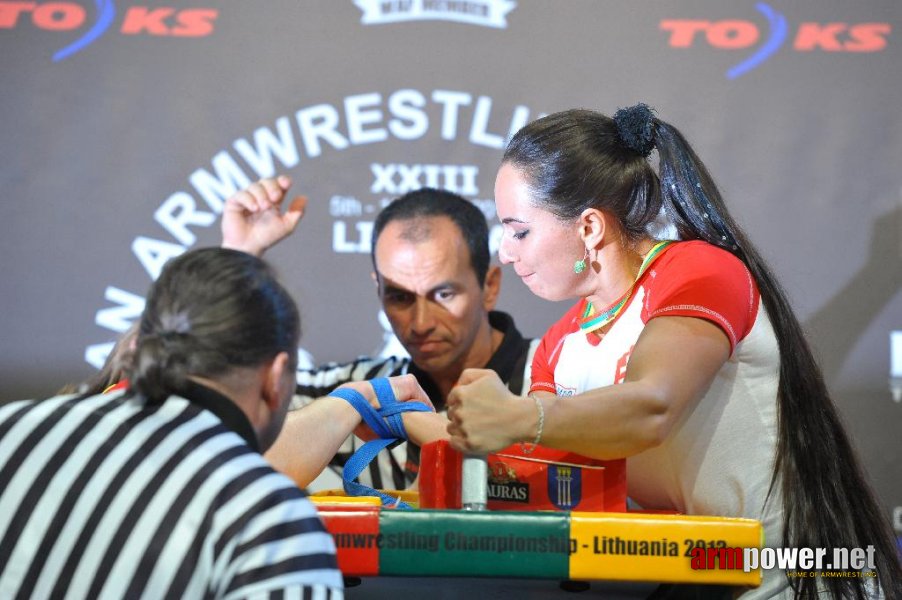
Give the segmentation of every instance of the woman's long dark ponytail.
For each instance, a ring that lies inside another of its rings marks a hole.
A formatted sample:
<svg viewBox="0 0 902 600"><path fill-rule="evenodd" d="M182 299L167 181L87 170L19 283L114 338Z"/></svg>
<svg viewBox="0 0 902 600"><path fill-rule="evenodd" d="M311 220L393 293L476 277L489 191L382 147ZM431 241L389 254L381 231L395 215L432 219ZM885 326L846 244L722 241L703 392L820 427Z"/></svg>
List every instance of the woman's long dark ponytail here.
<svg viewBox="0 0 902 600"><path fill-rule="evenodd" d="M778 437L771 491L780 486L784 519L782 544L796 548L874 548L878 581L887 598L902 598L902 571L888 523L866 479L799 322L775 276L729 212L709 172L678 129L654 117L651 109L642 104L619 111L612 119L593 111L575 110L552 114L525 127L510 141L503 159L528 175L534 197L561 218L573 218L589 207L603 208L613 213L632 237L644 234L662 209L682 240L703 240L731 252L744 262L756 281L779 346L780 366L777 397ZM866 598L866 578L796 578L789 580L797 598L817 599L819 586L836 598ZM657 175L646 159L655 148L659 155L659 167Z"/></svg>
<svg viewBox="0 0 902 600"><path fill-rule="evenodd" d="M778 390L778 440L772 485L780 485L784 515L783 544L796 548L849 548L874 546L878 578L887 597L902 597L902 572L887 522L867 481L801 326L782 288L763 258L730 215L714 182L707 170L678 130L665 122L655 119L656 145L660 161L659 169L664 207L683 239L701 239L729 250L744 262L757 282L761 298L772 324L780 350L780 368ZM790 582L798 598L816 598L819 583L836 598L865 598L862 578L793 578Z"/></svg>

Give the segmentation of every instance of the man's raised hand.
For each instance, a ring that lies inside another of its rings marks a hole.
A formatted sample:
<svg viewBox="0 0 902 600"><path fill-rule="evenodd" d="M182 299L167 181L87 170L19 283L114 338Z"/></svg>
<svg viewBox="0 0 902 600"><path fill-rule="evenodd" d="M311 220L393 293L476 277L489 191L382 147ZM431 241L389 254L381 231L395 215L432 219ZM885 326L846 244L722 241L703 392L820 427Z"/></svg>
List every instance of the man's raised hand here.
<svg viewBox="0 0 902 600"><path fill-rule="evenodd" d="M282 213L282 206L291 183L290 177L283 175L275 178L263 179L234 194L227 200L223 211L221 227L222 235L222 247L239 250L261 257L265 251L292 233L302 217L307 203L307 198L303 196L296 196Z"/></svg>

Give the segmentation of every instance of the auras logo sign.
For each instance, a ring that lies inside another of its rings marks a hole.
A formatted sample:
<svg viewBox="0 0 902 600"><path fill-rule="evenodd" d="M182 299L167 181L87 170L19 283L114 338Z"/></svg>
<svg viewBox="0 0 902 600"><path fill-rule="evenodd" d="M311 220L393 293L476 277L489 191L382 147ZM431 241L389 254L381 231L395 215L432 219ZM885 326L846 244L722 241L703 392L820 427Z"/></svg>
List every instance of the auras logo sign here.
<svg viewBox="0 0 902 600"><path fill-rule="evenodd" d="M87 47L111 29L117 30L122 35L133 35L200 37L212 34L219 11L213 8L189 8L183 9L161 6L130 6L119 12L113 0L94 0L93 10L89 10L87 2L32 2L0 0L0 30L31 26L41 30L66 32L84 30L79 38L54 53L53 58L55 62L63 60Z"/></svg>
<svg viewBox="0 0 902 600"><path fill-rule="evenodd" d="M675 48L690 48L702 44L722 50L738 50L753 49L751 54L726 71L727 79L735 79L756 68L786 46L800 52L878 52L885 48L892 29L890 23L874 22L853 23L839 22L802 22L796 25L788 23L787 18L765 3L760 2L755 6L765 19L764 23L736 19L716 21L693 19L663 19L658 26L669 35L668 44Z"/></svg>

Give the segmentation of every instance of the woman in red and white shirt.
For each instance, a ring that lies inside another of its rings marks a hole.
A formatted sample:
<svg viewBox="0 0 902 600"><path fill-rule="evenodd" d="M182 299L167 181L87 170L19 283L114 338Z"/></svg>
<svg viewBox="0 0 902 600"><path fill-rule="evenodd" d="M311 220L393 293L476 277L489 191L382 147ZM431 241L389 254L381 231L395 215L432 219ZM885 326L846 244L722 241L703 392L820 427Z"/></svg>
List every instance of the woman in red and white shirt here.
<svg viewBox="0 0 902 600"><path fill-rule="evenodd" d="M755 518L762 522L769 547L876 547L878 580L887 597L902 596L902 574L888 527L862 473L799 324L772 273L730 215L706 168L680 133L642 104L616 112L614 119L585 109L553 114L527 125L510 141L495 183L496 210L505 230L499 253L536 295L552 301L580 299L545 335L535 357L530 398L513 396L490 371L467 370L448 401L452 444L466 451L494 451L516 442L537 443L602 459L627 457L629 495L646 508L672 509L685 513ZM789 579L772 571L749 597L815 597L819 589L836 598L880 592L862 579ZM676 241L663 241L653 232L664 220ZM660 160L657 173L647 159L656 149Z"/></svg>

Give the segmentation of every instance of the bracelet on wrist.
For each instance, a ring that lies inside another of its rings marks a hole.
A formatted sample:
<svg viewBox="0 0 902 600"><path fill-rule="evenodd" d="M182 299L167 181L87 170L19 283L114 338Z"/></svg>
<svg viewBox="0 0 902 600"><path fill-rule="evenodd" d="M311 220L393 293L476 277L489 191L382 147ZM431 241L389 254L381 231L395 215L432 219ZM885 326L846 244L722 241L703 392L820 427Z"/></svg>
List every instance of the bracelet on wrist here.
<svg viewBox="0 0 902 600"><path fill-rule="evenodd" d="M520 442L520 448L523 454L531 454L539 444L541 440L543 432L545 416L544 407L539 397L529 393L529 397L534 400L538 415L537 430L536 436L532 443Z"/></svg>

